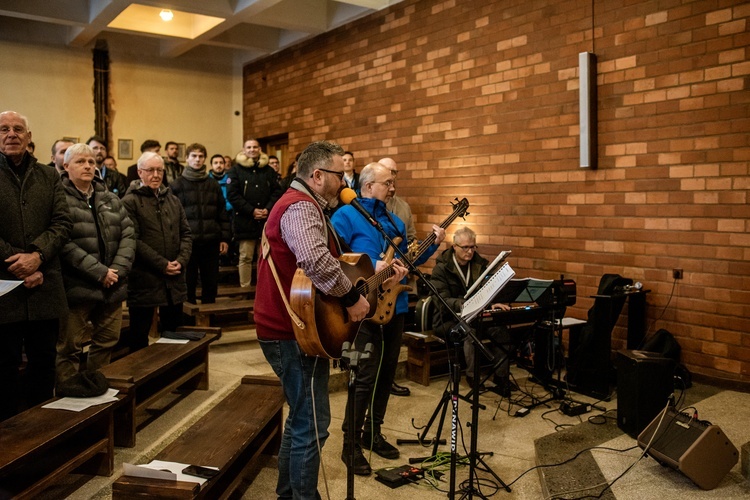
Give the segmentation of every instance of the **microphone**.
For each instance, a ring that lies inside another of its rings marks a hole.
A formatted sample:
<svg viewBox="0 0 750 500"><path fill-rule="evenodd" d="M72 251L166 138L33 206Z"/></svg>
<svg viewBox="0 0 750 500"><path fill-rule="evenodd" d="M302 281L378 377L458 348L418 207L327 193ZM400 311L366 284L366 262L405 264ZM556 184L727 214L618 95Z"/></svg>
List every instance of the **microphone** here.
<svg viewBox="0 0 750 500"><path fill-rule="evenodd" d="M372 215L357 201L357 197L356 193L353 189L349 188L343 188L339 194L339 200L344 204L353 206L363 217L365 217L370 224L376 227L381 227L378 221L374 219Z"/></svg>

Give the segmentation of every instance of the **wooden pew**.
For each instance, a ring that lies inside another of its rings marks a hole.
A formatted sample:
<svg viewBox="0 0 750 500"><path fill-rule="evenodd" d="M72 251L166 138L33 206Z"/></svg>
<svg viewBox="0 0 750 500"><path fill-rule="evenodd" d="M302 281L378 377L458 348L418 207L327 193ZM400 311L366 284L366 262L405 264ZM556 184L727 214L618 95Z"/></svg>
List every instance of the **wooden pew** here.
<svg viewBox="0 0 750 500"><path fill-rule="evenodd" d="M403 343L408 347L407 356L407 376L409 380L419 383L425 386L430 386L430 376L442 375L448 372L448 355L445 344L432 334L432 330L423 332L404 332L403 339Z"/></svg>
<svg viewBox="0 0 750 500"><path fill-rule="evenodd" d="M158 460L205 466L218 467L219 474L200 486L196 483L122 476L115 481L112 488L113 499L152 498L190 499L195 498L226 498L237 488L244 478L257 472L264 455L278 454L283 427L282 412L285 398L277 377L245 376L238 387L175 440L154 458Z"/></svg>
<svg viewBox="0 0 750 500"><path fill-rule="evenodd" d="M130 396L126 393L118 395L118 402L94 406L79 412L42 408L42 403L0 423L0 498L16 498L21 499L38 497L40 492L74 470L81 473L111 476L114 469L113 411L119 406L126 405Z"/></svg>
<svg viewBox="0 0 750 500"><path fill-rule="evenodd" d="M126 391L132 396L128 404L119 406L115 412L115 446L134 447L137 427L136 414L167 394L182 386L189 384L191 389L207 390L209 381L209 344L221 336L221 328L181 327L177 331L202 331L206 333L203 339L182 344L168 344L154 343L145 348L130 354L111 363L100 370L108 380L111 386Z"/></svg>
<svg viewBox="0 0 750 500"><path fill-rule="evenodd" d="M211 318L216 316L229 314L248 313L248 321L252 322L252 313L254 305L254 299L242 299L240 300L222 300L215 303L207 304L195 304L187 302L183 302L183 312L187 315L194 317L197 326L210 326Z"/></svg>
<svg viewBox="0 0 750 500"><path fill-rule="evenodd" d="M235 297L250 298L254 297L256 286L252 285L249 287L244 287L237 285L219 285L217 292L217 298ZM196 288L196 294L198 298L202 298L202 288Z"/></svg>

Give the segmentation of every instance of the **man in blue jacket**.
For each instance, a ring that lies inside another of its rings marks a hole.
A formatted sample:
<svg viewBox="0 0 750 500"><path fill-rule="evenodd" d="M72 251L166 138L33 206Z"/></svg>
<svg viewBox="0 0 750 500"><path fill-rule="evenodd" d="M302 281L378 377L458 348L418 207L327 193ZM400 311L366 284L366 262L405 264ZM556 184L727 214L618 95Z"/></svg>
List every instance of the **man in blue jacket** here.
<svg viewBox="0 0 750 500"><path fill-rule="evenodd" d="M380 326L368 321L363 322L355 341L355 347L361 351L367 343L373 343L374 351L370 358L361 361L357 377L355 399L346 404L354 404L355 421L351 424L346 418L343 425L345 443L342 458L347 463L348 438L347 431L349 424L354 426L355 436L360 442L355 444L355 453L353 458L354 474L369 475L372 469L362 452L363 446L388 459L399 458L399 451L385 439L380 430L383 423L390 392L398 361L404 325L404 316L408 309L407 292L401 292L397 297L394 317L387 324ZM386 204L395 192L394 180L389 169L378 163L370 163L360 173L361 204L381 225L390 238L402 238L399 247L403 253L407 252L406 232L404 223L394 214L386 210ZM332 219L335 230L354 252L365 253L371 258L376 272L391 264L383 260L389 244L379 231L369 223L350 205L338 209ZM445 230L438 226L432 226L437 240L415 261L416 266L423 263L436 251L445 236ZM368 403L371 399L374 390L374 401L365 421ZM395 268L403 270L403 265L395 258L392 264Z"/></svg>

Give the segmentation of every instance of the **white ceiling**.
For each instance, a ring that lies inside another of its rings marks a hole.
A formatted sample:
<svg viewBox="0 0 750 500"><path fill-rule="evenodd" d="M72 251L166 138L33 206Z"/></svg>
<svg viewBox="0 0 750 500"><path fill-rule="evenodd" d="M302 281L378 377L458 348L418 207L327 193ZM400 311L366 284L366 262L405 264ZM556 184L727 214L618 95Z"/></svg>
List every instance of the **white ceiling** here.
<svg viewBox="0 0 750 500"><path fill-rule="evenodd" d="M397 3L402 0L171 0L160 2L149 0L0 0L0 39L25 43L41 43L83 48L91 46L100 38L133 51L143 50L163 58L177 59L182 58L212 60L219 58L241 65L274 53L298 42L331 30L349 22ZM219 24L193 39L145 33L133 30L107 27L113 20L132 4L224 18Z"/></svg>

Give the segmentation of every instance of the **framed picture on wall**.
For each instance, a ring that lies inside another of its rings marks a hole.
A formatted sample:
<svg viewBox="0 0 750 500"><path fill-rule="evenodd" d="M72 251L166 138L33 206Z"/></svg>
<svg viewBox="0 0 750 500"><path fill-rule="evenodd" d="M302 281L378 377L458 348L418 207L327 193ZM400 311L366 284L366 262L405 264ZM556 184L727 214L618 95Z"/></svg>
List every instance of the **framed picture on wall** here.
<svg viewBox="0 0 750 500"><path fill-rule="evenodd" d="M60 140L64 141L71 142L75 144L79 143L79 138L77 137L69 136L65 136Z"/></svg>
<svg viewBox="0 0 750 500"><path fill-rule="evenodd" d="M131 160L133 157L133 139L118 139L118 158L120 159Z"/></svg>
<svg viewBox="0 0 750 500"><path fill-rule="evenodd" d="M184 162L186 158L186 144L184 143L178 143L178 156L177 158L179 162Z"/></svg>

